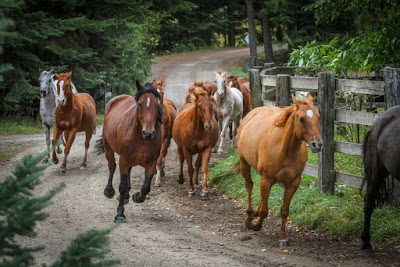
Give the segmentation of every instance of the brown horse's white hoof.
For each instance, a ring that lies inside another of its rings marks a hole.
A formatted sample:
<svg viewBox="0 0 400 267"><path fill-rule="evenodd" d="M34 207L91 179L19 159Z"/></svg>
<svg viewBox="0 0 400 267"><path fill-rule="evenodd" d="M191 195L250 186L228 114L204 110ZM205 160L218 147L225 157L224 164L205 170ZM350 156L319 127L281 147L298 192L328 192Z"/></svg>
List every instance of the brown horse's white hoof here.
<svg viewBox="0 0 400 267"><path fill-rule="evenodd" d="M286 240L279 240L279 247L286 247L290 244L288 244L288 240L284 239Z"/></svg>
<svg viewBox="0 0 400 267"><path fill-rule="evenodd" d="M59 174L65 175L66 174L66 170L64 169L59 169Z"/></svg>
<svg viewBox="0 0 400 267"><path fill-rule="evenodd" d="M127 223L127 220L125 216L123 215L121 216L117 215L114 220L114 223Z"/></svg>
<svg viewBox="0 0 400 267"><path fill-rule="evenodd" d="M200 195L201 195L202 198L209 198L209 192L207 191L203 192L203 190Z"/></svg>
<svg viewBox="0 0 400 267"><path fill-rule="evenodd" d="M188 196L190 197L194 197L195 195L195 193L193 192L188 192Z"/></svg>

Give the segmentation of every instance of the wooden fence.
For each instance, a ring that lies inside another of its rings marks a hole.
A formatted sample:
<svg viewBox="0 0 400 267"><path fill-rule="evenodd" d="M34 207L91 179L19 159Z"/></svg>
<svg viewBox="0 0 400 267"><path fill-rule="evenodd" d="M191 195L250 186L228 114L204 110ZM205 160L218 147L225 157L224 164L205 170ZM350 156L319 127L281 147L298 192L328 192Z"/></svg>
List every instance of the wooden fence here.
<svg viewBox="0 0 400 267"><path fill-rule="evenodd" d="M340 172L334 170L334 151L343 153L362 156L362 144L336 141L334 139L335 121L344 123L364 125L373 125L374 121L379 117L380 113L354 111L336 108L335 101L337 93L350 93L379 96L385 96L385 109L396 105L400 105L400 70L387 67L383 71L384 81L380 81L345 79L336 79L332 73L319 73L317 77L301 77L291 76L293 73L291 68L271 68L267 69L255 68L249 70L250 82L254 107L265 105L286 106L291 104L291 94L300 91L308 91L317 95L317 101L321 118L321 132L323 140L323 148L318 157L318 166L307 164L304 173L313 176L318 177L318 185L323 192L334 194L335 183L347 185L359 188L362 182L363 177ZM272 101L265 98L274 94L276 100ZM400 187L398 184L395 191L400 191Z"/></svg>

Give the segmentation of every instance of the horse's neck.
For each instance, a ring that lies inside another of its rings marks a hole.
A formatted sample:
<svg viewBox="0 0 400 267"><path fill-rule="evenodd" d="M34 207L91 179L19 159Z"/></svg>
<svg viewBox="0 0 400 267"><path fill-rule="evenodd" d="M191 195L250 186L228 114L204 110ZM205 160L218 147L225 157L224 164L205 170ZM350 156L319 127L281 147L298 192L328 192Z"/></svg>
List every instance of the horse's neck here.
<svg viewBox="0 0 400 267"><path fill-rule="evenodd" d="M190 112L189 110L190 118L190 120L194 122L193 123L195 126L195 132L199 132L198 131L200 128L202 123L200 117L199 119L197 107L196 105L193 105L194 112Z"/></svg>
<svg viewBox="0 0 400 267"><path fill-rule="evenodd" d="M54 85L54 81L52 81L51 84L51 88L50 88L48 96L45 99L45 105L47 109L52 109L57 107L58 97L58 93L57 95L56 89Z"/></svg>
<svg viewBox="0 0 400 267"><path fill-rule="evenodd" d="M303 141L297 137L295 129L295 115L296 111L297 110L293 109L286 122L282 130L283 130L282 139L281 138L282 144L282 152L283 152L288 155L295 151L297 151L301 145Z"/></svg>

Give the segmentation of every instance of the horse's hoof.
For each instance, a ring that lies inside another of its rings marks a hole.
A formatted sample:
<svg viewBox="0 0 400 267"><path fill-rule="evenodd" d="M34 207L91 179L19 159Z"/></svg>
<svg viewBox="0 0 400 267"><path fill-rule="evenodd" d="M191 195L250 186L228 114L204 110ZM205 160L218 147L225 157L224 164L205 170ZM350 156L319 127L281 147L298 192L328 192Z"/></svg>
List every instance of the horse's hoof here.
<svg viewBox="0 0 400 267"><path fill-rule="evenodd" d="M44 164L48 163L49 159L48 158L44 158L42 162Z"/></svg>
<svg viewBox="0 0 400 267"><path fill-rule="evenodd" d="M279 240L279 247L287 247L288 245L288 240L284 239L286 240Z"/></svg>
<svg viewBox="0 0 400 267"><path fill-rule="evenodd" d="M193 192L188 192L188 196L190 197L194 197L195 195L195 193Z"/></svg>
<svg viewBox="0 0 400 267"><path fill-rule="evenodd" d="M136 203L142 203L144 202L146 198L145 195L143 198L143 195L139 192L137 192L132 195L132 200Z"/></svg>
<svg viewBox="0 0 400 267"><path fill-rule="evenodd" d="M86 165L81 165L80 168L82 170L84 170L86 167Z"/></svg>
<svg viewBox="0 0 400 267"><path fill-rule="evenodd" d="M252 228L252 221L246 221L245 224L246 229L250 230L254 230Z"/></svg>
<svg viewBox="0 0 400 267"><path fill-rule="evenodd" d="M361 248L362 250L366 250L366 251L370 250L371 252L372 248L372 247L370 243L368 244L363 244Z"/></svg>
<svg viewBox="0 0 400 267"><path fill-rule="evenodd" d="M154 182L154 186L159 187L160 187L160 182L161 181L157 180Z"/></svg>
<svg viewBox="0 0 400 267"><path fill-rule="evenodd" d="M58 149L56 150L57 154L61 154L62 152L62 150L60 149Z"/></svg>
<svg viewBox="0 0 400 267"><path fill-rule="evenodd" d="M59 173L63 175L67 174L66 173L66 170L64 169L59 169Z"/></svg>
<svg viewBox="0 0 400 267"><path fill-rule="evenodd" d="M110 199L114 197L115 193L115 191L113 188L110 190L104 189L104 195L108 198Z"/></svg>
<svg viewBox="0 0 400 267"><path fill-rule="evenodd" d="M209 192L207 191L203 192L203 190L200 194L202 198L209 198Z"/></svg>
<svg viewBox="0 0 400 267"><path fill-rule="evenodd" d="M117 215L115 218L114 223L126 223L127 221L126 217L124 216L126 215Z"/></svg>
<svg viewBox="0 0 400 267"><path fill-rule="evenodd" d="M184 182L183 178L178 178L177 182L179 183L177 184L183 184Z"/></svg>
<svg viewBox="0 0 400 267"><path fill-rule="evenodd" d="M262 224L254 224L254 220L253 223L251 225L251 229L255 231L260 231L262 227Z"/></svg>
<svg viewBox="0 0 400 267"><path fill-rule="evenodd" d="M57 159L52 159L53 164L58 164L59 160Z"/></svg>
<svg viewBox="0 0 400 267"><path fill-rule="evenodd" d="M218 150L218 155L223 155L223 150Z"/></svg>

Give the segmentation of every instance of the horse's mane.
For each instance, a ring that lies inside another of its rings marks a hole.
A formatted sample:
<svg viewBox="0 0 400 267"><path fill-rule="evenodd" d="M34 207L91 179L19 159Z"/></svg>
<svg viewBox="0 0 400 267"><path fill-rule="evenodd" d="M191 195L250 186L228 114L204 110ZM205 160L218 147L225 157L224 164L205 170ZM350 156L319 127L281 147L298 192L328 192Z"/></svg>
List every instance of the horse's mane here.
<svg viewBox="0 0 400 267"><path fill-rule="evenodd" d="M194 103L196 96L194 95L194 91L197 95L207 95L210 93L201 85L195 85L198 84L201 82L196 82L194 86L191 86L188 91L186 98L186 103ZM201 81L202 85L203 83Z"/></svg>
<svg viewBox="0 0 400 267"><path fill-rule="evenodd" d="M161 100L161 97L158 91L157 92L157 88L154 87L152 83L147 83L141 88L142 89L138 91L134 97L137 102L141 96L146 93L150 93L154 94L157 98Z"/></svg>
<svg viewBox="0 0 400 267"><path fill-rule="evenodd" d="M275 120L274 124L279 127L283 127L286 123L291 114L296 110L296 105L292 105L284 108L283 109L284 112L279 115Z"/></svg>

